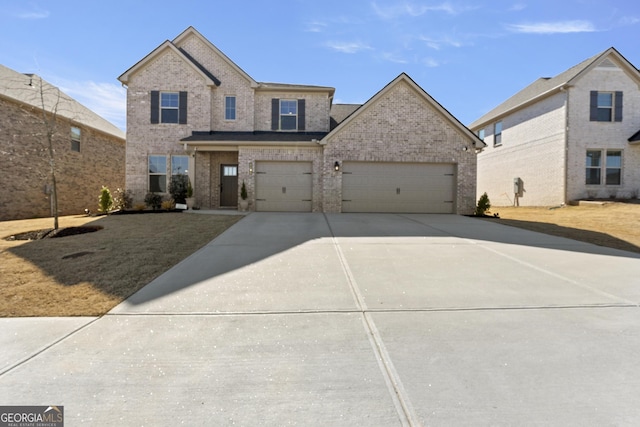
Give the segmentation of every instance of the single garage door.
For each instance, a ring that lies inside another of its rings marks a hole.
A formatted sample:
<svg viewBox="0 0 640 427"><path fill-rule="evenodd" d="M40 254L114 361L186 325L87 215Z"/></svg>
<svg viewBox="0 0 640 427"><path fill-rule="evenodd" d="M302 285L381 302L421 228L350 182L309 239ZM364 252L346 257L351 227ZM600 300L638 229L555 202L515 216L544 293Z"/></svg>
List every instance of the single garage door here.
<svg viewBox="0 0 640 427"><path fill-rule="evenodd" d="M454 164L425 163L384 163L362 162L344 162L342 181L343 188L342 212L349 212L418 213L455 213L455 185L456 181Z"/></svg>
<svg viewBox="0 0 640 427"><path fill-rule="evenodd" d="M301 212L310 212L312 208L312 162L280 162L258 161L255 166L256 170L256 211Z"/></svg>

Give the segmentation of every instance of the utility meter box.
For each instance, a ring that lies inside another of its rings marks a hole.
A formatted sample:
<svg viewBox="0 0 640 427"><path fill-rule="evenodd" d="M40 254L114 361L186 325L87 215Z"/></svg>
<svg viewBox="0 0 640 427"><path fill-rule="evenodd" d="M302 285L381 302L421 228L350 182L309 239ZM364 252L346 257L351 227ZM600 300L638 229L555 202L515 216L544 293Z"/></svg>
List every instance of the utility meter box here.
<svg viewBox="0 0 640 427"><path fill-rule="evenodd" d="M516 196L521 197L523 196L523 181L518 177L517 177L513 179L514 193Z"/></svg>

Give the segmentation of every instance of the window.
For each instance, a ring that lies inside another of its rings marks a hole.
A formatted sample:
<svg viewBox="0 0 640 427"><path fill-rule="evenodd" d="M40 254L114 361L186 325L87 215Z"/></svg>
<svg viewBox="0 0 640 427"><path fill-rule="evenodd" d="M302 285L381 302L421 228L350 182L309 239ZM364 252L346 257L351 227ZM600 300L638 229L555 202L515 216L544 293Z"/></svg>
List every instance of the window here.
<svg viewBox="0 0 640 427"><path fill-rule="evenodd" d="M225 166L227 165L223 166L223 176L236 176L238 175L237 170L237 166Z"/></svg>
<svg viewBox="0 0 640 427"><path fill-rule="evenodd" d="M588 150L586 154L586 185L600 185L601 181L601 151Z"/></svg>
<svg viewBox="0 0 640 427"><path fill-rule="evenodd" d="M167 171L166 156L159 156L153 155L148 157L149 173L149 191L156 193L165 193L167 189L166 175Z"/></svg>
<svg viewBox="0 0 640 427"><path fill-rule="evenodd" d="M187 110L188 92L169 92L151 91L150 103L151 107L150 112L151 112L150 121L153 124L163 123L176 124L187 124Z"/></svg>
<svg viewBox="0 0 640 427"><path fill-rule="evenodd" d="M622 161L621 163L622 155L622 151L616 150L607 150L606 155L606 176L605 181L606 185L621 185L621 173Z"/></svg>
<svg viewBox="0 0 640 427"><path fill-rule="evenodd" d="M226 96L225 99L225 120L236 120L236 97L234 96Z"/></svg>
<svg viewBox="0 0 640 427"><path fill-rule="evenodd" d="M179 109L179 93L175 92L164 92L160 94L161 119L161 123L178 123Z"/></svg>
<svg viewBox="0 0 640 427"><path fill-rule="evenodd" d="M586 185L602 185L603 169L604 171L605 185L621 185L622 154L622 150L606 150L603 163L603 150L587 150L586 155Z"/></svg>
<svg viewBox="0 0 640 427"><path fill-rule="evenodd" d="M76 127L71 127L71 150L73 151L80 152L81 133L81 129Z"/></svg>
<svg viewBox="0 0 640 427"><path fill-rule="evenodd" d="M297 130L297 100L280 100L280 130Z"/></svg>
<svg viewBox="0 0 640 427"><path fill-rule="evenodd" d="M501 121L494 123L494 146L498 146L502 144L501 138L502 132L502 123Z"/></svg>
<svg viewBox="0 0 640 427"><path fill-rule="evenodd" d="M477 133L479 140L480 138L483 142L485 138L485 129L479 129Z"/></svg>
<svg viewBox="0 0 640 427"><path fill-rule="evenodd" d="M171 156L171 175L186 175L188 172L188 156L181 155L177 156Z"/></svg>
<svg viewBox="0 0 640 427"><path fill-rule="evenodd" d="M621 92L607 92L591 91L590 96L590 121L607 122L618 122L622 121L623 93Z"/></svg>

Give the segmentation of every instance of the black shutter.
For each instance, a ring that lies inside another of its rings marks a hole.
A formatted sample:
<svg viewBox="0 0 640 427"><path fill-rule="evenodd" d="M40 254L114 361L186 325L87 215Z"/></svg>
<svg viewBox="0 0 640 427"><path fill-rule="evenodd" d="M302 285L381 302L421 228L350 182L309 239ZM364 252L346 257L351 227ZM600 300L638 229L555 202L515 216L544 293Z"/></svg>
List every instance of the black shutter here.
<svg viewBox="0 0 640 427"><path fill-rule="evenodd" d="M304 131L306 130L305 125L305 116L306 114L305 99L299 99L298 102L298 127L297 127L299 131Z"/></svg>
<svg viewBox="0 0 640 427"><path fill-rule="evenodd" d="M279 130L279 115L280 117L279 99L274 98L272 101L271 123L271 130L275 130L273 131Z"/></svg>
<svg viewBox="0 0 640 427"><path fill-rule="evenodd" d="M598 92L596 91L591 91L590 94L590 121L598 121L598 111L597 104Z"/></svg>
<svg viewBox="0 0 640 427"><path fill-rule="evenodd" d="M615 92L615 119L613 119L617 122L621 122L623 118L623 92Z"/></svg>
<svg viewBox="0 0 640 427"><path fill-rule="evenodd" d="M150 111L151 115L150 120L151 124L158 124L159 122L159 91L151 91L151 109Z"/></svg>
<svg viewBox="0 0 640 427"><path fill-rule="evenodd" d="M188 92L184 91L180 91L182 92L179 92L179 112L178 116L179 124L187 124L187 110L188 112L187 103L187 96Z"/></svg>

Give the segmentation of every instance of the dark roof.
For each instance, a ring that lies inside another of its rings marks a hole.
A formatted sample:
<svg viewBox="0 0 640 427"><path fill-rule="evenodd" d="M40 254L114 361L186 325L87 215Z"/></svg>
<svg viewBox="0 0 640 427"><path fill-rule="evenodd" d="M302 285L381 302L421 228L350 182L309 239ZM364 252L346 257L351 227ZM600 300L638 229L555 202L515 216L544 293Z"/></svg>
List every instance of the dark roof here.
<svg viewBox="0 0 640 427"><path fill-rule="evenodd" d="M627 140L630 142L640 142L640 130L637 132Z"/></svg>
<svg viewBox="0 0 640 427"><path fill-rule="evenodd" d="M344 120L357 110L362 104L334 104L331 106L330 117L330 129L332 130L340 124Z"/></svg>
<svg viewBox="0 0 640 427"><path fill-rule="evenodd" d="M184 49L181 47L177 49L188 59L199 69L217 85L215 86L220 86L221 84L220 80L216 78L213 74L197 61Z"/></svg>
<svg viewBox="0 0 640 427"><path fill-rule="evenodd" d="M225 141L252 141L297 142L310 142L315 139L320 141L328 132L275 132L265 131L243 132L203 131L194 131L191 136L181 139L181 141L188 142Z"/></svg>

